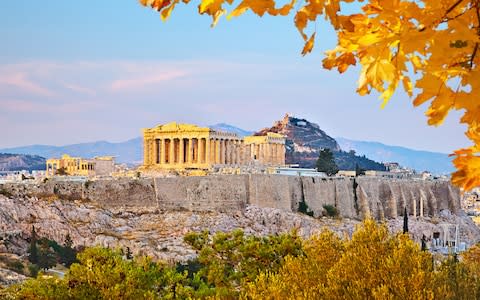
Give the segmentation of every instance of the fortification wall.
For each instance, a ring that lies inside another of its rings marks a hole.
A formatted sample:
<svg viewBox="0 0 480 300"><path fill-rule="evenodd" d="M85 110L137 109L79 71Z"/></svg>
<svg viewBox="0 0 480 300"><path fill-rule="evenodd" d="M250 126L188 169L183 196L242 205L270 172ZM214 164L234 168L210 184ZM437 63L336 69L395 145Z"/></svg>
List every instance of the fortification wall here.
<svg viewBox="0 0 480 300"><path fill-rule="evenodd" d="M336 207L342 217L359 218L370 216L378 219L393 218L402 215L406 206L409 215L424 216L436 216L443 210L448 210L455 214L460 210L460 194L458 189L451 186L449 182L435 181L418 181L395 179L384 179L361 177L355 179L345 178L302 177L278 175L251 174L249 175L220 175L216 176L101 180L82 182L60 181L51 180L40 184L4 184L0 189L15 196L57 197L68 200L90 200L106 208L131 207L149 207L161 210L213 211L224 212L238 212L243 210L247 204L282 209L288 211L297 211L301 202L305 203L315 216L323 216L325 204Z"/></svg>
<svg viewBox="0 0 480 300"><path fill-rule="evenodd" d="M178 210L201 211L212 211L227 212L242 211L246 206L248 199L248 179L247 175L232 176L220 175L215 176L189 177L160 178L156 178L154 182L157 207L162 210Z"/></svg>

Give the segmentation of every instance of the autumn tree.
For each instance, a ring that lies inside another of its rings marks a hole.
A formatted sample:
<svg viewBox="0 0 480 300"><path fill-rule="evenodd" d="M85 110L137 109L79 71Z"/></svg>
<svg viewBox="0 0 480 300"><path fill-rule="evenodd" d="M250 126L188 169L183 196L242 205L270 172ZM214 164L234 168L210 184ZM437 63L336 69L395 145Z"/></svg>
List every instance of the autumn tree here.
<svg viewBox="0 0 480 300"><path fill-rule="evenodd" d="M249 284L242 295L247 299L434 299L434 293L432 283L435 274L432 265L431 254L422 251L407 235L400 234L394 235L389 233L386 225L376 223L371 219L366 221L357 228L351 239L342 239L330 231L325 231L305 243L305 255L294 258L287 258L279 272L266 272L261 274L254 283Z"/></svg>
<svg viewBox="0 0 480 300"><path fill-rule="evenodd" d="M322 64L325 69L337 69L341 74L351 66L359 64L360 70L357 91L360 95L370 94L373 90L379 93L384 106L398 88L403 88L416 106L429 103L426 113L428 125L440 125L451 110L459 110L464 112L459 122L467 125L466 136L474 143L470 148L455 150L453 162L457 169L452 178L453 183L465 189L480 186L480 58L479 52L480 34L480 1L476 0L325 0L292 0L288 1L274 0L259 1L255 0L139 0L142 5L151 7L159 12L163 21L168 18L178 3L198 2L198 12L212 17L212 26L216 25L220 17L226 14L228 19L239 16L249 11L261 17L265 15L278 16L293 15L294 24L305 41L302 54L310 53L314 46L317 26L308 26L316 23L318 19L323 17L330 23L337 33L337 46L327 52ZM356 6L351 3L361 4Z"/></svg>

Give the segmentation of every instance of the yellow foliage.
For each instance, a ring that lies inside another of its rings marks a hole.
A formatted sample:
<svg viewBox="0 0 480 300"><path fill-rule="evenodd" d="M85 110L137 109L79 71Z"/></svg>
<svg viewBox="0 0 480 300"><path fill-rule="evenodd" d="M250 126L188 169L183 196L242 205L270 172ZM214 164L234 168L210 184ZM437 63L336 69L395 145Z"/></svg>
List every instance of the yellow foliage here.
<svg viewBox="0 0 480 300"><path fill-rule="evenodd" d="M431 256L427 253L421 251L418 246L406 235L393 236L389 234L385 225L378 225L372 220L366 220L355 232L350 240L342 240L333 233L326 231L308 241L305 246L305 255L299 257L286 259L284 264L278 273L265 273L257 277L256 282L249 284L244 291L244 298L249 299L434 299L433 289L430 285L433 277Z"/></svg>
<svg viewBox="0 0 480 300"><path fill-rule="evenodd" d="M361 95L369 94L373 89L379 92L384 106L400 85L413 100L415 106L430 102L426 114L429 125L440 125L451 110L461 110L465 113L459 122L467 124L467 136L473 143L472 147L455 151L454 163L458 171L453 174L452 182L466 190L480 185L480 78L480 3L476 0L425 0L421 1L407 0L380 0L358 1L363 3L361 9L350 14L342 14L341 5L354 0L306 0L302 1L258 0L200 0L199 13L211 15L214 26L221 15L227 12L223 5L238 3L228 16L238 16L249 10L261 17L266 14L286 16L294 10L294 25L299 31L305 42L302 53L304 55L312 51L315 40L315 33L307 34L308 25L322 16L331 23L337 33L337 47L327 52L323 64L324 68L330 69L335 68L341 73L345 72L349 66L359 63L361 67L357 91ZM159 11L163 19L167 18L180 0L139 0L142 5L151 7ZM181 0L187 4L191 0Z"/></svg>

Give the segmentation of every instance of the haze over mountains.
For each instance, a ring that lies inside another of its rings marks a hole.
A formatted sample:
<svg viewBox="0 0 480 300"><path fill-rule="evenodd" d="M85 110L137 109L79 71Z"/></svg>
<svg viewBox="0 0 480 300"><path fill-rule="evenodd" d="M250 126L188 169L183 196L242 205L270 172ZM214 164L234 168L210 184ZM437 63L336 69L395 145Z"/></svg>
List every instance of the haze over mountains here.
<svg viewBox="0 0 480 300"><path fill-rule="evenodd" d="M427 170L435 174L444 174L453 172L454 168L451 157L444 153L433 152L410 149L405 147L388 145L379 142L369 141L358 141L340 137L337 137L336 140L344 151L355 150L357 154L364 155L367 157L376 161L389 162L397 162L401 165L414 169L420 172Z"/></svg>
<svg viewBox="0 0 480 300"><path fill-rule="evenodd" d="M444 174L452 172L454 168L451 162L451 158L447 154L435 152L421 151L398 146L387 145L377 142L351 140L346 138L338 138L334 139L327 135L326 136L331 143L339 146L342 150L346 151L355 150L356 154L378 162L397 162L404 166L420 171L428 170L436 174ZM142 137L137 137L124 142L113 143L106 141L101 141L60 146L42 145L33 145L11 148L0 149L0 153L9 153L35 155L46 158L53 157L59 157L64 154L89 158L94 156L115 155L118 163L138 164L142 164ZM225 123L220 123L209 126L211 128L224 131L234 132L241 136L250 135L254 133Z"/></svg>

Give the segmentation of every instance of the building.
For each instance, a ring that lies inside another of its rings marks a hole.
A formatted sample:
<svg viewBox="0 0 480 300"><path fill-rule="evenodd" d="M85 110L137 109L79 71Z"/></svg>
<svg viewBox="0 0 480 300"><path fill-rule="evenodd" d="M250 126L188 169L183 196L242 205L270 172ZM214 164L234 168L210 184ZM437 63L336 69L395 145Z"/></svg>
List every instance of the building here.
<svg viewBox="0 0 480 300"><path fill-rule="evenodd" d="M64 175L79 176L107 176L115 171L115 164L114 157L110 156L96 157L92 159L86 159L78 157L72 157L66 154L65 154L60 158L51 158L46 161L46 176Z"/></svg>
<svg viewBox="0 0 480 300"><path fill-rule="evenodd" d="M320 177L327 177L327 175L323 172L319 172L315 169L309 168L301 168L281 167L277 167L279 168L275 168L269 173L274 174L276 174L294 176L301 176Z"/></svg>
<svg viewBox="0 0 480 300"><path fill-rule="evenodd" d="M180 124L173 122L151 128L143 129L144 162L143 169L148 170L210 170L214 167L228 167L241 166L256 163L266 166L285 166L285 137L276 133L269 133L263 136L249 136L242 138L234 133L224 132L189 124Z"/></svg>
<svg viewBox="0 0 480 300"><path fill-rule="evenodd" d="M365 171L365 176L377 177L386 178L392 178L396 179L409 178L409 176L407 173L401 172L394 172L384 171L372 170L369 170Z"/></svg>
<svg viewBox="0 0 480 300"><path fill-rule="evenodd" d="M337 177L358 177L356 176L360 174L357 174L356 170L339 170L336 174Z"/></svg>

